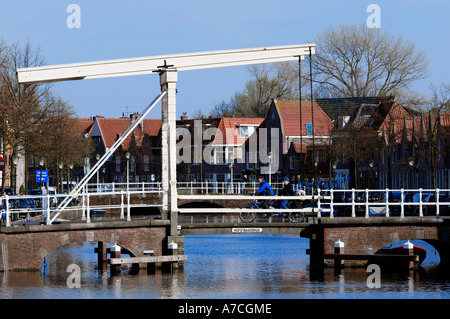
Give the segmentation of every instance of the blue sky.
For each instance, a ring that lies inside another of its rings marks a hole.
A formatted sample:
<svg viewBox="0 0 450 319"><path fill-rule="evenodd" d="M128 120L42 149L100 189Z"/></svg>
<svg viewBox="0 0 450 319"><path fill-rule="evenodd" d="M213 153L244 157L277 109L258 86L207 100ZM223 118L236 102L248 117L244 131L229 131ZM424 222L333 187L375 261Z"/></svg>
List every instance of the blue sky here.
<svg viewBox="0 0 450 319"><path fill-rule="evenodd" d="M330 0L314 1L284 0L273 1L263 0L257 1L235 0L220 1L192 0L149 1L63 0L0 0L0 36L9 43L30 41L32 45L39 46L47 65L191 52L245 48L304 43L314 40L316 35L329 27L336 27L342 24L365 24L369 14L365 11L369 4L377 4L381 9L381 27L394 35L399 35L416 44L417 50L425 50L429 66L428 77L416 83L414 89L429 95L429 83L449 83L447 75L450 70L448 59L450 48L450 4L449 0L433 1L334 1ZM107 117L120 117L123 112L140 112L160 92L158 75L139 76L55 83L54 91L74 106L75 113L81 117L100 115ZM177 115L187 112L189 116L199 107L205 114L222 100L227 100L237 91L242 90L249 76L246 66L227 68L180 72L177 87ZM77 4L81 10L81 28L68 29L66 21L70 14L66 10L70 4ZM148 117L160 118L160 110L154 110Z"/></svg>

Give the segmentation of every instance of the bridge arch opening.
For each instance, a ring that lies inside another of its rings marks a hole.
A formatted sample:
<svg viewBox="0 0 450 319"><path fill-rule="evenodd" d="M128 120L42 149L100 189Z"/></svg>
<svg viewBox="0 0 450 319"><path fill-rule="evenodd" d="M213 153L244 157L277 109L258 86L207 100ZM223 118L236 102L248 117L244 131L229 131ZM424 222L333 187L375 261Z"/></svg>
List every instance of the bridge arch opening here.
<svg viewBox="0 0 450 319"><path fill-rule="evenodd" d="M420 248L425 249L426 253L422 262L420 265L423 268L428 269L432 269L438 267L441 261L441 258L438 250L436 247L437 241L424 240L416 239L409 239L409 240L415 247L415 254ZM384 253L382 250L386 251L389 250L394 250L399 247L403 247L404 243L408 241L408 240L402 240L393 242L380 248L377 252Z"/></svg>
<svg viewBox="0 0 450 319"><path fill-rule="evenodd" d="M40 274L52 278L59 279L68 278L73 271L78 269L81 276L89 274L88 276L96 274L96 270L100 270L98 262L98 255L95 251L98 246L98 242L94 241L81 241L79 242L72 242L68 244L60 246L52 250L41 260L40 269ZM125 248L121 247L121 257L135 257L130 251ZM131 269L131 265L122 265L124 270ZM106 248L111 248L113 244L108 243ZM94 278L86 278L85 282L89 282L89 280Z"/></svg>

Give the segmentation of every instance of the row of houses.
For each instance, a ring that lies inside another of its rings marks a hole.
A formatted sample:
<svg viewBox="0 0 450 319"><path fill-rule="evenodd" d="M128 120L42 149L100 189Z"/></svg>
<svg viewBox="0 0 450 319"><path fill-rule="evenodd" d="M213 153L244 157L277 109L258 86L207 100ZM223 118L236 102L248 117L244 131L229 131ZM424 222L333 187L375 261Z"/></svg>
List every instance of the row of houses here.
<svg viewBox="0 0 450 319"><path fill-rule="evenodd" d="M272 182L281 180L285 175L295 182L325 181L337 188L420 188L450 188L450 155L449 151L450 113L421 113L404 108L392 97L365 97L361 98L321 99L314 101L289 101L273 100L265 118L209 117L190 119L184 114L177 122L177 175L180 182L204 181L218 182L255 180L259 174L269 175ZM130 182L161 181L161 119L144 119L131 135L111 157L100 171L98 179L102 182L126 182L127 176ZM97 156L105 153L131 124L139 114L134 113L128 117L114 118L96 117L79 119L80 132L95 142L95 152L86 158L84 167L74 171L73 178L78 178L95 163Z"/></svg>
<svg viewBox="0 0 450 319"><path fill-rule="evenodd" d="M265 118L209 117L190 119L184 114L177 122L177 177L180 182L201 182L255 181L259 174L269 175L272 182L280 181L284 176L289 176L292 181L310 183L322 180L322 186L331 185L336 188L450 188L450 113L425 113L403 108L394 97L377 97L318 99L314 101L289 101L273 100ZM97 181L106 183L117 182L148 182L161 180L161 119L144 119L140 124L109 159L96 176ZM83 165L71 169L70 180L78 181L128 128L139 114L135 113L127 117L115 118L94 117L77 119L78 131L94 142L95 151L86 157ZM36 172L39 167L36 161L27 161L22 156L14 165L12 155L5 154L6 187L14 179L12 186L26 185L28 189L37 187ZM55 185L55 179L50 178L50 183Z"/></svg>

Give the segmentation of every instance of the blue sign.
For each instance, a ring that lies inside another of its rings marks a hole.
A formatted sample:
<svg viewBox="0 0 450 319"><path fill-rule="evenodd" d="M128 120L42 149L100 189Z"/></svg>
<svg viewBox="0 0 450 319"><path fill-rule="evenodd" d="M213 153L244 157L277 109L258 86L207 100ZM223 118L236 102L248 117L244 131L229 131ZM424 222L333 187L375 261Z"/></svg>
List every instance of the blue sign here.
<svg viewBox="0 0 450 319"><path fill-rule="evenodd" d="M48 181L48 170L36 170L36 182L41 183L39 182L47 183Z"/></svg>

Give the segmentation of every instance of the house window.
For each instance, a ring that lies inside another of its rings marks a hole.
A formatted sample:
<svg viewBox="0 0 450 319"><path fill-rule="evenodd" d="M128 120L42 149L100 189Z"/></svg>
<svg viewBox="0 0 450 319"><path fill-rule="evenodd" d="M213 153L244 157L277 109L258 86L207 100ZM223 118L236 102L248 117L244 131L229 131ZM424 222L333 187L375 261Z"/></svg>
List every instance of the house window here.
<svg viewBox="0 0 450 319"><path fill-rule="evenodd" d="M307 135L312 135L314 134L314 130L313 125L312 123L305 123Z"/></svg>
<svg viewBox="0 0 450 319"><path fill-rule="evenodd" d="M144 155L144 170L145 172L149 172L149 164L150 162L149 155Z"/></svg>
<svg viewBox="0 0 450 319"><path fill-rule="evenodd" d="M295 156L290 156L289 168L292 170L295 169Z"/></svg>
<svg viewBox="0 0 450 319"><path fill-rule="evenodd" d="M120 157L117 157L116 155L115 165L116 163L116 170L114 171L119 172L121 171L120 166L121 162Z"/></svg>
<svg viewBox="0 0 450 319"><path fill-rule="evenodd" d="M135 170L135 157L133 156L131 156L130 163L130 172L134 172Z"/></svg>
<svg viewBox="0 0 450 319"><path fill-rule="evenodd" d="M225 163L225 152L223 147L216 147L214 150L214 159L213 163L216 164L221 164Z"/></svg>
<svg viewBox="0 0 450 319"><path fill-rule="evenodd" d="M244 138L248 138L249 137L253 134L255 130L255 126L241 126L240 125L239 130L240 137Z"/></svg>
<svg viewBox="0 0 450 319"><path fill-rule="evenodd" d="M259 169L259 153L257 152L247 152L246 155L246 161L248 169L253 169L251 168Z"/></svg>
<svg viewBox="0 0 450 319"><path fill-rule="evenodd" d="M234 162L234 147L225 147L225 151L227 155L226 162L226 163L230 163Z"/></svg>

